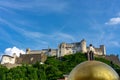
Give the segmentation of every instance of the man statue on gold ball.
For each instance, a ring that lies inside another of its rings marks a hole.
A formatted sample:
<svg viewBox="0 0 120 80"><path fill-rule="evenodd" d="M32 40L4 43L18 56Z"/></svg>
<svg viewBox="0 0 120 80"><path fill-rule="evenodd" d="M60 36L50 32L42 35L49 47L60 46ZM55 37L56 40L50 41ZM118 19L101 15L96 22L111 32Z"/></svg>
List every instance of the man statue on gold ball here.
<svg viewBox="0 0 120 80"><path fill-rule="evenodd" d="M87 55L88 61L85 61L77 65L70 73L68 77L68 80L119 80L119 76L115 70L111 67L108 65L104 63L99 61L95 61L94 58L94 54L95 52L93 47L91 43L90 46L88 50Z"/></svg>
<svg viewBox="0 0 120 80"><path fill-rule="evenodd" d="M95 51L91 43L88 49L87 56L88 61L89 60L94 60L94 55Z"/></svg>

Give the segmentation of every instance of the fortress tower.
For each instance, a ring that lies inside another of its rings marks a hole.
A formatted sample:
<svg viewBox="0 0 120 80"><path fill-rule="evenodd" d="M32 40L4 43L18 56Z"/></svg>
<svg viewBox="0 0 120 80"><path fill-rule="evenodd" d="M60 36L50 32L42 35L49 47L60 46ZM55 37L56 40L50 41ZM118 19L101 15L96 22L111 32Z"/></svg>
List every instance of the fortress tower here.
<svg viewBox="0 0 120 80"><path fill-rule="evenodd" d="M73 52L73 44L63 43L65 42L61 43L58 47L58 52L57 56L60 57L66 55L72 54Z"/></svg>
<svg viewBox="0 0 120 80"><path fill-rule="evenodd" d="M26 50L26 54L29 54L30 52L30 48L27 48Z"/></svg>
<svg viewBox="0 0 120 80"><path fill-rule="evenodd" d="M60 44L59 49L59 56L64 56L64 55L66 52L65 48L66 46L66 42L65 44L64 42Z"/></svg>
<svg viewBox="0 0 120 80"><path fill-rule="evenodd" d="M87 51L86 45L86 41L83 39L81 42L80 49L81 47L81 52L86 53Z"/></svg>
<svg viewBox="0 0 120 80"><path fill-rule="evenodd" d="M101 49L103 54L101 55L106 55L106 50L104 45L100 45L100 49Z"/></svg>

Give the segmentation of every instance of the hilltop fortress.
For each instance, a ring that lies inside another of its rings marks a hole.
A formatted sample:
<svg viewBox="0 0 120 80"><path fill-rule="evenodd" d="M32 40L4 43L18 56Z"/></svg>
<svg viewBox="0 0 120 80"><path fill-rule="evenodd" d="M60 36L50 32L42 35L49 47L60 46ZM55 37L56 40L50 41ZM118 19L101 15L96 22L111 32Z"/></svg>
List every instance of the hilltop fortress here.
<svg viewBox="0 0 120 80"><path fill-rule="evenodd" d="M58 45L58 49L54 49L48 48L49 49L36 50L36 52L43 53L47 55L48 56L54 56L61 57L65 55L74 54L77 52L87 53L87 52L89 48L90 47L86 45L86 41L84 39L79 42L69 43L64 43L66 42L61 43ZM106 50L104 45L100 45L100 47L99 48L93 47L94 49L94 53L95 55L99 55L103 56L106 55ZM26 48L26 53L28 54L32 54L30 53L34 54L35 52L35 50L31 50L28 48L27 50Z"/></svg>
<svg viewBox="0 0 120 80"><path fill-rule="evenodd" d="M86 45L86 41L84 39L79 42L70 43L66 43L64 42L59 44L57 49L51 49L51 48L39 50L30 50L28 47L26 50L26 54L20 54L20 55L18 58L14 52L14 55L13 56L5 55L2 56L1 64L9 64L7 63L12 64L21 64L23 63L32 64L38 61L42 63L44 63L44 62L47 58L47 56L52 56L61 57L65 55L74 54L77 52L87 53L89 48L90 47ZM100 46L99 48L93 47L94 49L94 55L96 55L105 56L106 54L106 50L104 45L100 45Z"/></svg>
<svg viewBox="0 0 120 80"><path fill-rule="evenodd" d="M57 57L60 57L66 55L73 54L77 52L87 53L89 48L90 47L86 45L86 41L84 39L79 42L71 43L61 43L58 47ZM100 47L99 48L93 47L94 49L94 54L97 55L102 55L100 56L105 55L106 55L106 50L104 45L100 45ZM52 53L51 52L51 54L52 54Z"/></svg>

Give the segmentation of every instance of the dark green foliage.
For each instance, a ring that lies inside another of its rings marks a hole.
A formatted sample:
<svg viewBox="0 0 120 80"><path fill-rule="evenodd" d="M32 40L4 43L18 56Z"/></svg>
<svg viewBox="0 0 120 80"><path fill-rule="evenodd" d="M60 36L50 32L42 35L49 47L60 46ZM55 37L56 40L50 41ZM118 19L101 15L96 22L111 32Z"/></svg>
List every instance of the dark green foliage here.
<svg viewBox="0 0 120 80"><path fill-rule="evenodd" d="M106 60L107 59L95 57L95 60L103 62L111 66L110 61Z"/></svg>
<svg viewBox="0 0 120 80"><path fill-rule="evenodd" d="M59 78L63 78L64 73L65 74L69 74L70 72L74 67L82 62L87 60L84 54L80 53L75 53L77 54L72 55L74 54L71 55L67 55L58 59L55 57L48 57L47 62L46 60L45 64L40 64L39 62L35 62L37 63L32 65L24 64L21 66L9 69L5 68L7 67L1 66L0 67L0 80L57 80ZM120 76L120 68L119 66L115 64L111 65L111 62L103 58L97 58L96 56L95 60L101 61L109 65L115 69Z"/></svg>
<svg viewBox="0 0 120 80"><path fill-rule="evenodd" d="M8 70L6 67L0 65L0 79L2 80L6 80L6 74Z"/></svg>
<svg viewBox="0 0 120 80"><path fill-rule="evenodd" d="M56 67L52 66L48 66L46 69L46 71L47 79L52 80L56 80L62 76L62 72Z"/></svg>

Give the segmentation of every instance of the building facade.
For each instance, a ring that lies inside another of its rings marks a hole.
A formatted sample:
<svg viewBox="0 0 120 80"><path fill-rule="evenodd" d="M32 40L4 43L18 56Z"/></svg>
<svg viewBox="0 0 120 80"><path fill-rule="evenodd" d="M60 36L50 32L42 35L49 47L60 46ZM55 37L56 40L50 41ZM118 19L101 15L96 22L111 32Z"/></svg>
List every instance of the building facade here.
<svg viewBox="0 0 120 80"><path fill-rule="evenodd" d="M79 42L71 43L62 43L58 46L58 50L57 57L60 57L66 55L73 54L77 52L87 53L89 50L90 46L88 46L86 45L86 41L84 39ZM94 51L94 54L97 55L106 55L106 50L104 45L100 45L100 47L99 48L93 47Z"/></svg>
<svg viewBox="0 0 120 80"><path fill-rule="evenodd" d="M7 55L3 55L1 60L1 64L8 64L6 63L11 64L15 64L15 60L16 58L12 56Z"/></svg>
<svg viewBox="0 0 120 80"><path fill-rule="evenodd" d="M42 65L47 59L47 55L39 50L34 50L26 49L26 54L20 54L20 56L19 57L15 55L15 54L14 52L13 56L5 55L3 55L1 60L1 64L25 64L23 63L28 64L33 64L37 62L40 62Z"/></svg>

